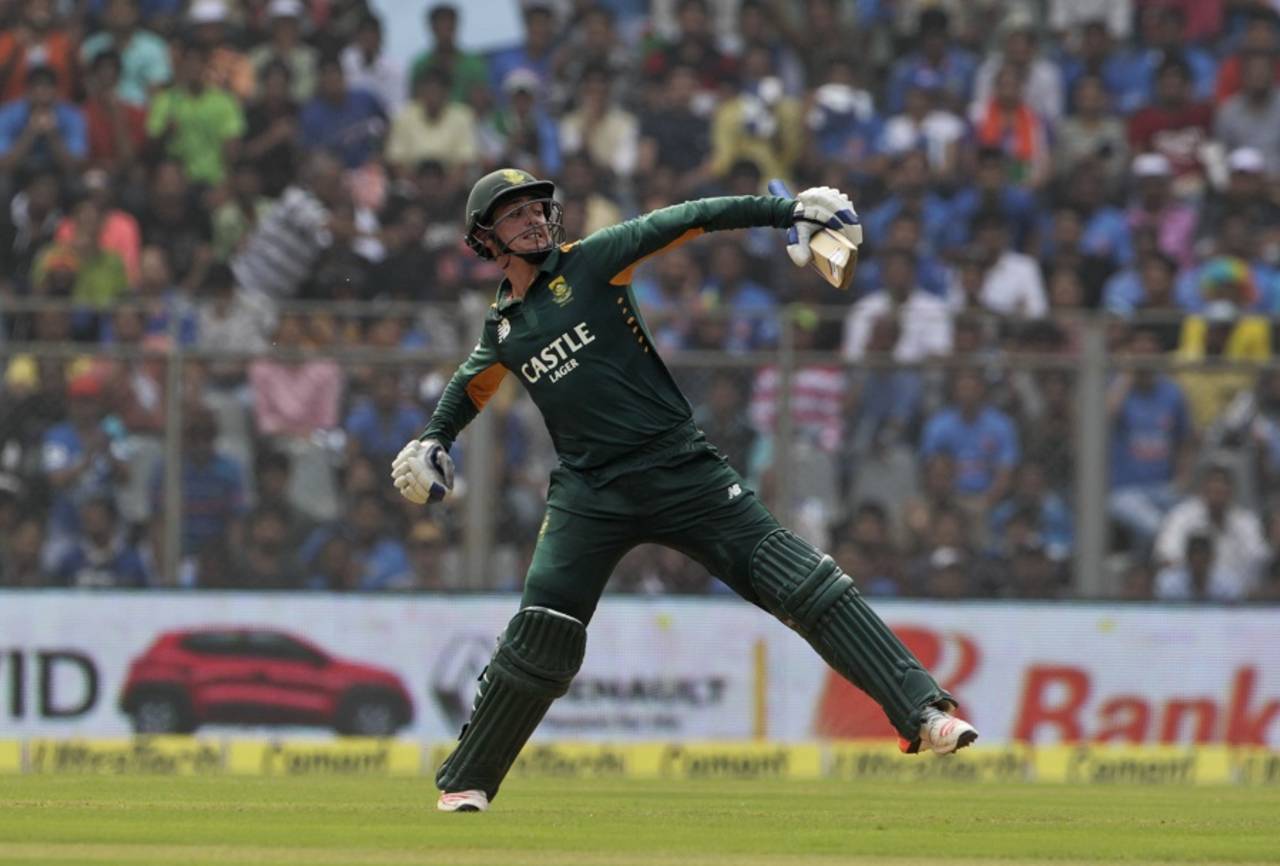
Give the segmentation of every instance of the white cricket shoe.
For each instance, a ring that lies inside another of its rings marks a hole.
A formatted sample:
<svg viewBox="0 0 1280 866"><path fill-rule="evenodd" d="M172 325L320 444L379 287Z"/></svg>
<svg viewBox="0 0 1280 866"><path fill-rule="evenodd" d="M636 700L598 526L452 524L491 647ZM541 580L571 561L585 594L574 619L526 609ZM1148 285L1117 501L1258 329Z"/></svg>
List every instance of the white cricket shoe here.
<svg viewBox="0 0 1280 866"><path fill-rule="evenodd" d="M444 812L479 812L486 811L489 806L489 800L486 793L480 790L467 790L459 792L441 793L437 805L438 810Z"/></svg>
<svg viewBox="0 0 1280 866"><path fill-rule="evenodd" d="M973 743L978 737L978 731L967 722L938 707L931 707L926 710L920 729L920 736L914 741L909 741L904 738L899 738L899 748L906 753L914 753L932 751L938 755L951 754Z"/></svg>

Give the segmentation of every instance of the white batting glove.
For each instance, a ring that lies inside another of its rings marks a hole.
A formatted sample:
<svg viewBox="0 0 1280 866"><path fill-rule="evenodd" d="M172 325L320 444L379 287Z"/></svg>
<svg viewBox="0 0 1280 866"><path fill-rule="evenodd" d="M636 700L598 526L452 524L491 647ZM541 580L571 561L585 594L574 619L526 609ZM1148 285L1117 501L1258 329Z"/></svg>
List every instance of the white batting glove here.
<svg viewBox="0 0 1280 866"><path fill-rule="evenodd" d="M862 244L862 231L858 216L850 199L837 189L829 187L814 187L799 192L793 214L793 225L788 231L787 253L798 268L808 265L812 255L808 245L813 233L823 228L828 228L838 231L856 245Z"/></svg>
<svg viewBox="0 0 1280 866"><path fill-rule="evenodd" d="M454 475L454 464L447 451L438 441L431 439L420 441L415 439L406 444L393 461L391 476L400 494L410 501L419 504L439 501L453 489Z"/></svg>

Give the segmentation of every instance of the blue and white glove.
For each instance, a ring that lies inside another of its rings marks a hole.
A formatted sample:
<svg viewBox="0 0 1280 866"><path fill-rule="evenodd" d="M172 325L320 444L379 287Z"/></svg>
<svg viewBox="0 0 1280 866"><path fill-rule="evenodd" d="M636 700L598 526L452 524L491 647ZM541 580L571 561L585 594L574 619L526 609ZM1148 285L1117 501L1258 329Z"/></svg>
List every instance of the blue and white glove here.
<svg viewBox="0 0 1280 866"><path fill-rule="evenodd" d="M850 199L837 189L829 187L816 187L803 190L798 194L793 214L793 225L788 231L787 253L798 268L806 266L812 260L809 242L813 233L825 227L838 231L856 245L862 244L862 231L858 216Z"/></svg>
<svg viewBox="0 0 1280 866"><path fill-rule="evenodd" d="M431 439L423 441L415 439L406 444L393 461L391 476L397 489L403 497L417 504L438 502L453 489L454 477L454 464L447 451L438 441Z"/></svg>

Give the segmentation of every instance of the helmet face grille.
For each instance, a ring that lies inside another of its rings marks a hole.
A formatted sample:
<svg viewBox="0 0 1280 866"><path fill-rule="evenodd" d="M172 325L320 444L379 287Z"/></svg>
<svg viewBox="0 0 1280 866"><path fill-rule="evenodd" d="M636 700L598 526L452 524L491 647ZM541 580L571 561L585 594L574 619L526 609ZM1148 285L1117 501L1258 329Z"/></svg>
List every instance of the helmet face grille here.
<svg viewBox="0 0 1280 866"><path fill-rule="evenodd" d="M507 214L499 222L509 218L516 218L526 207L542 206L545 223L531 226L514 236L505 244L493 237L504 252L540 262L548 253L564 243L563 209L560 203L550 197L530 200ZM493 254L477 234L481 232L493 235L498 224L487 225L479 218L465 239L468 245L481 259L493 259ZM548 240L534 249L517 251L512 249L521 239L545 231Z"/></svg>

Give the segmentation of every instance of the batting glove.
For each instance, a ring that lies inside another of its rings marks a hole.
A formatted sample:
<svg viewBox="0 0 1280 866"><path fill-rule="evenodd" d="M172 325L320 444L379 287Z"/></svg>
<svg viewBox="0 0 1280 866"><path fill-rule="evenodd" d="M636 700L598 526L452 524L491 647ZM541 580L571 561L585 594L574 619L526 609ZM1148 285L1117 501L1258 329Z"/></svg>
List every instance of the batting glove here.
<svg viewBox="0 0 1280 866"><path fill-rule="evenodd" d="M788 231L787 253L798 268L806 266L811 260L809 242L813 233L823 228L828 228L838 231L856 245L862 244L862 231L858 216L850 199L838 190L830 187L817 187L804 190L798 194L793 213L793 224Z"/></svg>
<svg viewBox="0 0 1280 866"><path fill-rule="evenodd" d="M454 476L454 464L447 451L438 441L431 439L420 441L415 439L404 446L393 462L391 476L397 489L403 497L417 504L440 501L453 488Z"/></svg>

